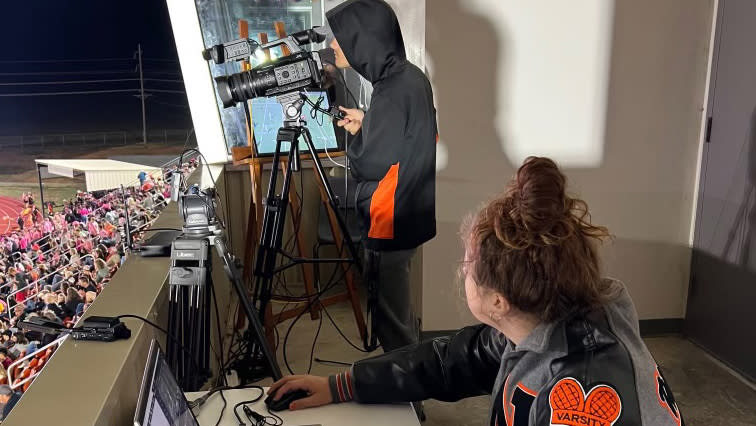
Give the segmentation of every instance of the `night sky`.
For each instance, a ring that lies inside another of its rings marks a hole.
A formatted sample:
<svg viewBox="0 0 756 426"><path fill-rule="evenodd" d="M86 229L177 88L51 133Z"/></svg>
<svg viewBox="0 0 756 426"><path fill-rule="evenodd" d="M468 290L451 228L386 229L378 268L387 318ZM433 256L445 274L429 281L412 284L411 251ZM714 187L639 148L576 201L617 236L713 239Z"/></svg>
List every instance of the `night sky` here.
<svg viewBox="0 0 756 426"><path fill-rule="evenodd" d="M0 62L0 94L131 89L139 89L139 81L76 84L34 85L13 86L6 83L139 78L134 57L138 42L143 45L145 78L182 80L165 0L76 0L62 1L44 0L37 1L3 2L4 20L2 30L4 42ZM28 135L61 132L80 132L118 130L141 130L141 105L136 93L125 93L21 97L0 97L0 135ZM147 127L153 129L192 128L185 94L155 93L147 101ZM182 83L146 81L145 88L185 91ZM114 58L118 60L74 62L16 62L34 60L70 60ZM33 75L38 72L51 74ZM94 71L110 71L101 74Z"/></svg>

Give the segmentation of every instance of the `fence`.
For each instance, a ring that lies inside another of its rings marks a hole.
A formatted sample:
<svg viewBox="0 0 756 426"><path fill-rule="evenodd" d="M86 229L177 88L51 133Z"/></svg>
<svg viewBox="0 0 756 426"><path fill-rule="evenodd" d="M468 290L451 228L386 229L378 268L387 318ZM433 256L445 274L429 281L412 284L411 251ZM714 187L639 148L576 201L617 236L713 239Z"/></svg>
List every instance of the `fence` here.
<svg viewBox="0 0 756 426"><path fill-rule="evenodd" d="M36 135L0 136L0 148L18 147L22 150L29 148L41 148L53 146L100 146L129 145L143 142L142 132L132 131L112 131L110 132L70 133ZM196 137L191 129L155 129L147 132L147 142L152 143L181 143L190 146L196 146Z"/></svg>
<svg viewBox="0 0 756 426"><path fill-rule="evenodd" d="M64 334L63 336L51 342L32 353L27 354L10 364L7 370L8 383L13 390L23 387L24 391L32 381L41 373L42 369L59 345L68 338L69 334ZM28 365L24 365L28 362Z"/></svg>

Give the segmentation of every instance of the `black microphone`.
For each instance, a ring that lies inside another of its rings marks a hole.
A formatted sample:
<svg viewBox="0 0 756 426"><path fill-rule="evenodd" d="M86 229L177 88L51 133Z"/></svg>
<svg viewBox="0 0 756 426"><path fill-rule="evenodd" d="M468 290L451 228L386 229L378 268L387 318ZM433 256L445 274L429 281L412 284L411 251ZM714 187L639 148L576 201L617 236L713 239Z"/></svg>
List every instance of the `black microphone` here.
<svg viewBox="0 0 756 426"><path fill-rule="evenodd" d="M303 45L313 43L320 43L326 40L326 36L327 30L322 27L314 27L313 29L309 29L301 31L291 34L291 36L300 46Z"/></svg>

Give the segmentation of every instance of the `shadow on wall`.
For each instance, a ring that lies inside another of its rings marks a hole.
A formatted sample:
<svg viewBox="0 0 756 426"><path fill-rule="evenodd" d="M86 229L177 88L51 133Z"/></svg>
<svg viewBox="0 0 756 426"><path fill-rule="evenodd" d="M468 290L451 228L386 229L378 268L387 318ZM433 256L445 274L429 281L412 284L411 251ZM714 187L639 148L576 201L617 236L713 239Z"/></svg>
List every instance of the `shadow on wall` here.
<svg viewBox="0 0 756 426"><path fill-rule="evenodd" d="M466 0L434 0L426 9L426 65L434 90L440 134L438 162L439 179L446 179L478 182L497 176L510 177L512 169L502 149L495 125L497 112L506 107L497 101L497 87L502 80L502 68L506 68L506 59L500 57L499 37L491 21L485 17L471 13L463 5Z"/></svg>
<svg viewBox="0 0 756 426"><path fill-rule="evenodd" d="M618 0L613 10L603 158L599 167L564 168L571 189L589 204L595 223L606 225L618 237L605 249L620 256L605 263L607 273L625 281L643 318L679 318L683 315L690 262L688 240L699 140L701 109L706 72L711 6L710 0L673 0L661 3L650 0ZM458 299L458 286L453 278L462 250L458 235L460 221L481 203L501 191L519 164L512 164L501 147L512 143L497 131L496 116L510 115L514 105L506 103L513 88L507 87L513 67L511 49L515 34L492 17L472 12L466 0L432 0L426 6L426 64L434 87L440 132L436 201L438 232L436 238L424 246L423 283L425 297L422 317L428 329L450 329L460 326L460 319L448 314L456 311L469 319L466 309L456 310L450 301ZM563 134L562 142L569 144L570 134ZM660 288L665 301L659 302ZM666 264L654 261L664 257ZM555 68L555 79L562 74Z"/></svg>
<svg viewBox="0 0 756 426"><path fill-rule="evenodd" d="M473 320L464 300L464 292L455 277L462 250L458 235L460 220L481 202L501 190L514 171L503 150L495 124L497 108L507 108L497 101L497 85L502 83L500 69L506 66L505 58L500 58L499 38L492 23L488 18L470 12L464 7L466 0L433 0L426 5L426 67L434 90L440 139L437 151L436 204L437 236L423 247L423 322L431 329L448 329L456 327L460 321L471 324Z"/></svg>

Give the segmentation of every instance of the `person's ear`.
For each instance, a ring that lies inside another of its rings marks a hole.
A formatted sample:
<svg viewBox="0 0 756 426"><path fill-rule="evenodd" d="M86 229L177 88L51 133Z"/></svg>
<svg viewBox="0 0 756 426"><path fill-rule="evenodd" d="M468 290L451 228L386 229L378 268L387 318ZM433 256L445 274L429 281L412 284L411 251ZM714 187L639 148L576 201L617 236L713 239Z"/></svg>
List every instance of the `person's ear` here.
<svg viewBox="0 0 756 426"><path fill-rule="evenodd" d="M493 320L497 322L507 315L508 315L511 310L511 306L507 299L497 291L492 291L491 293L492 301L491 305L492 311L490 315Z"/></svg>

